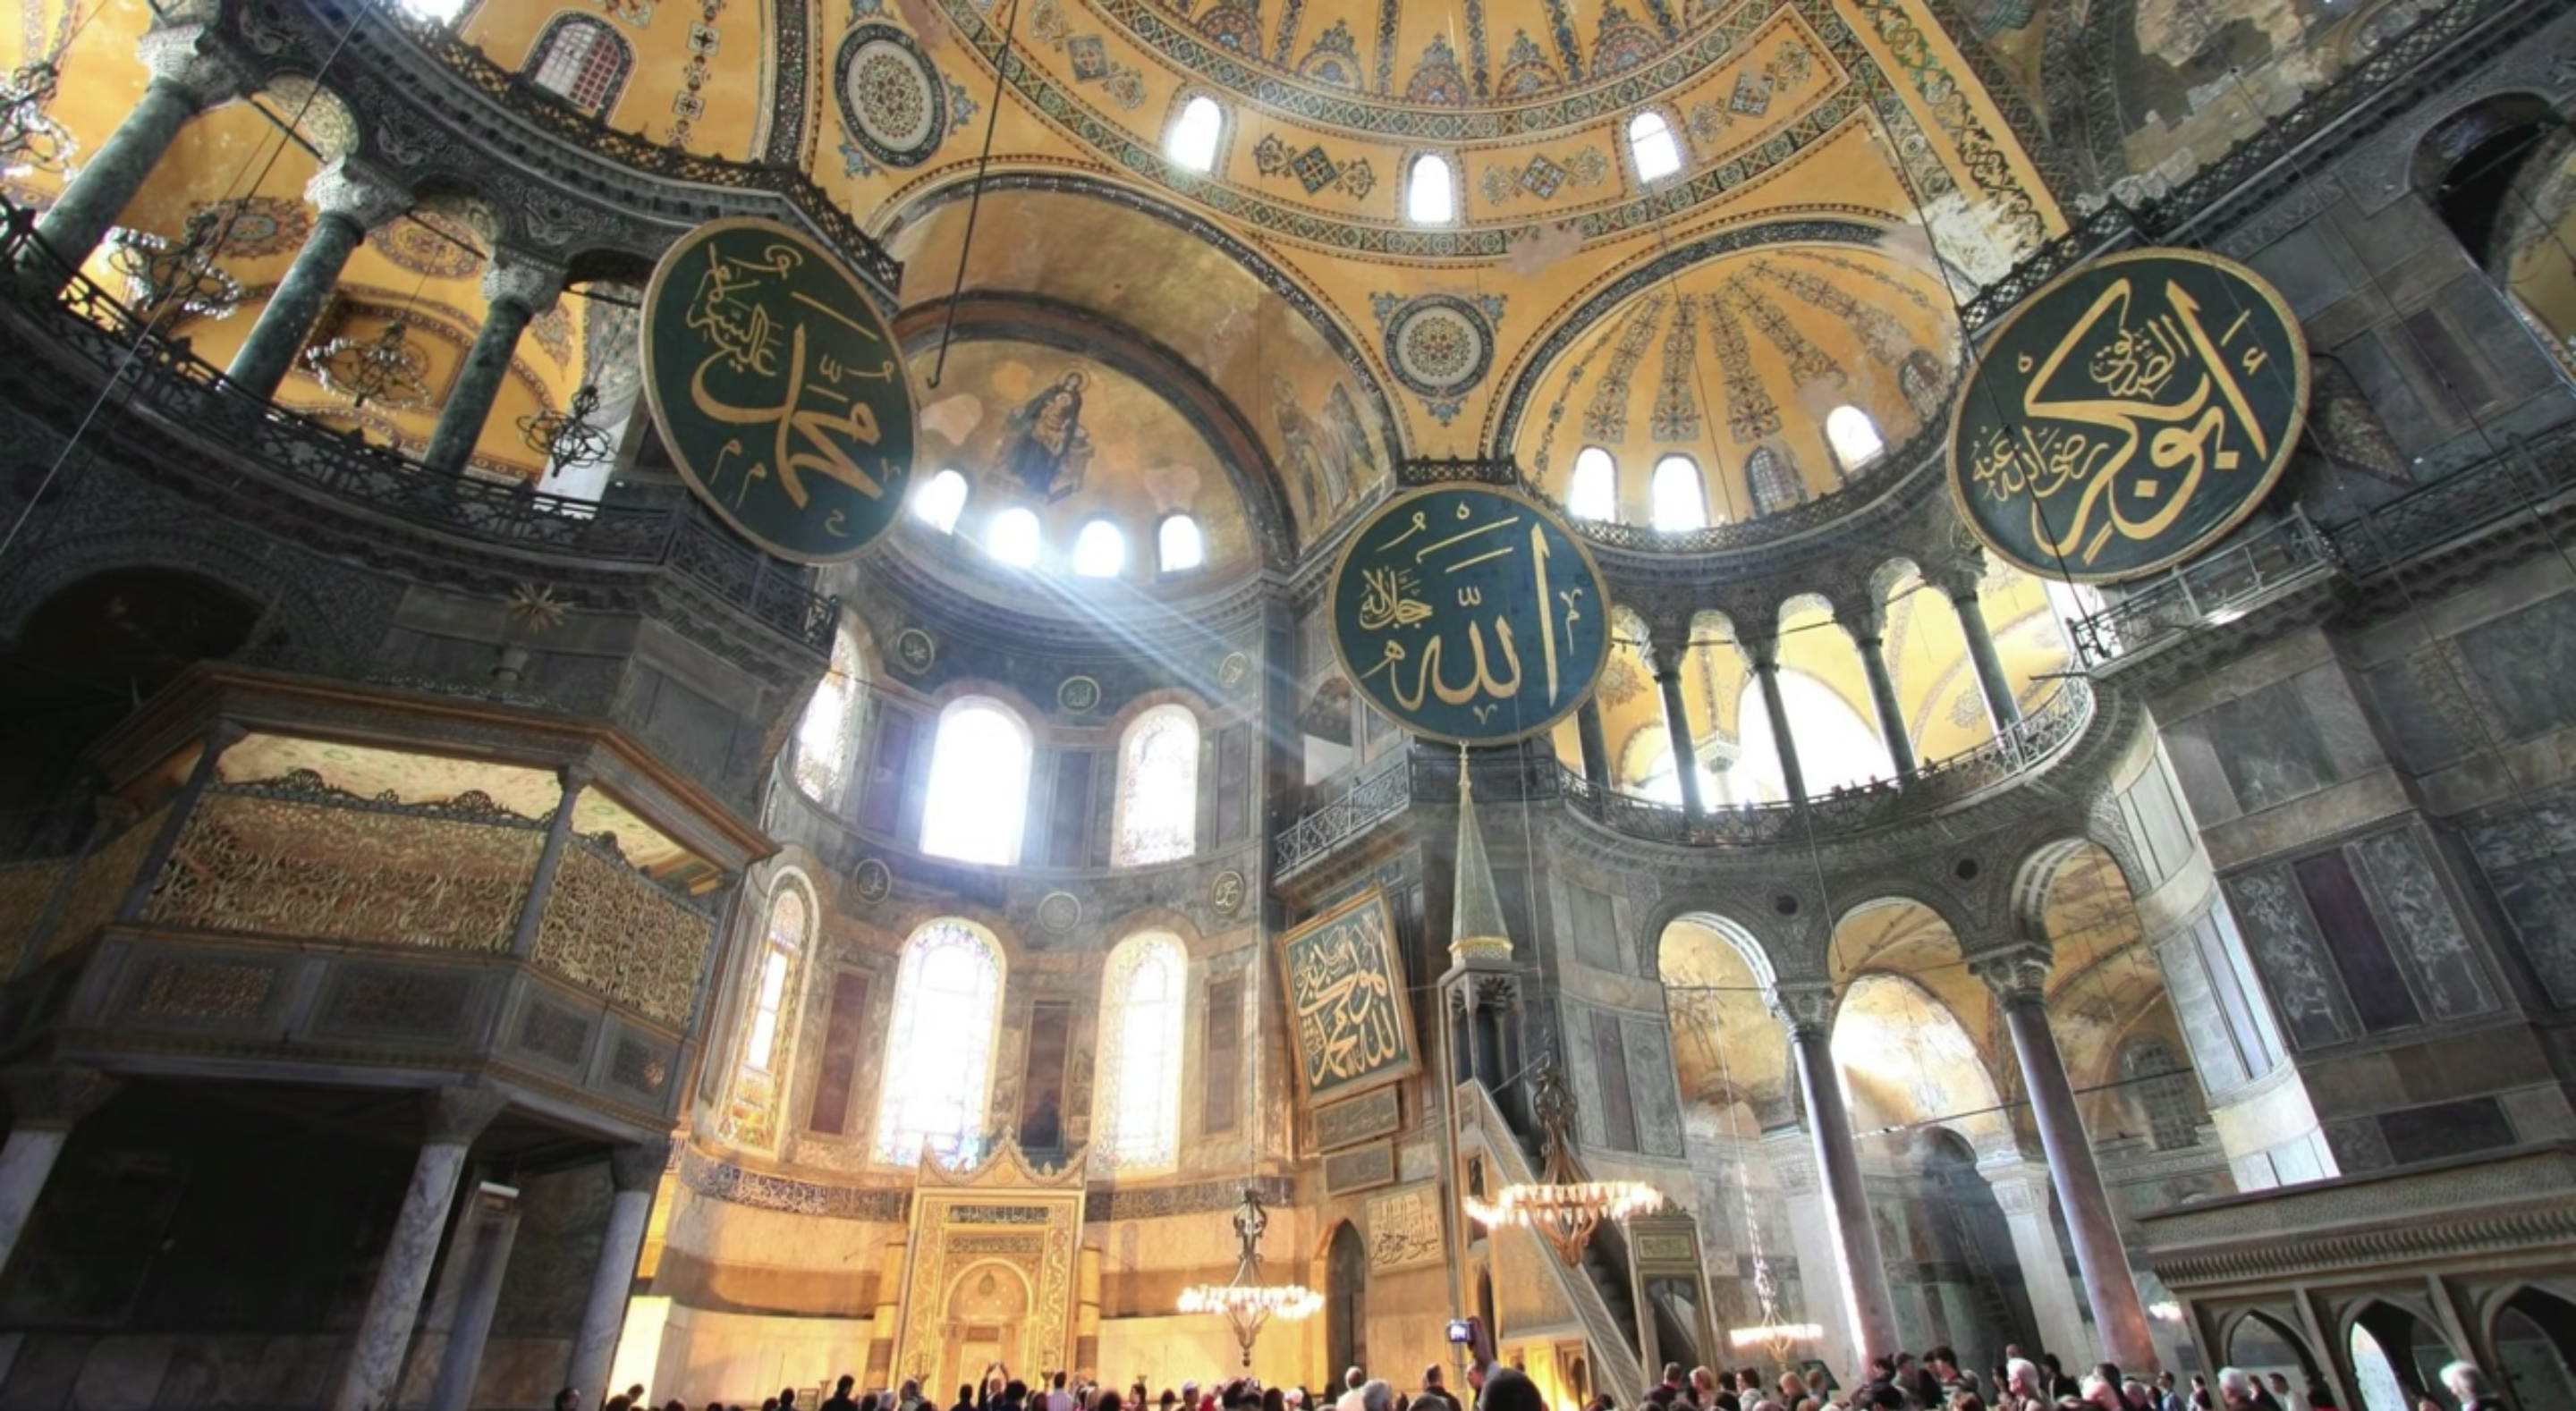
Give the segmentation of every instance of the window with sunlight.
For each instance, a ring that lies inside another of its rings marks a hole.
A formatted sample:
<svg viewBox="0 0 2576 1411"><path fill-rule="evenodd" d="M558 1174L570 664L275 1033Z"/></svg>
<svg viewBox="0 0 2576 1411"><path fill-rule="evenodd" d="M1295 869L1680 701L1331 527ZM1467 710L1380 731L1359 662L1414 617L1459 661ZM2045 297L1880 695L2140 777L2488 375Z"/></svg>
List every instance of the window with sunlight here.
<svg viewBox="0 0 2576 1411"><path fill-rule="evenodd" d="M1895 774L1883 737L1850 701L1815 676L1785 667L1777 675L1807 793L1813 799L1843 788L1858 788ZM1767 708L1757 680L1748 682L1738 700L1739 759L1729 772L1743 777L1737 796L1747 802L1784 802L1788 796Z"/></svg>
<svg viewBox="0 0 2576 1411"><path fill-rule="evenodd" d="M1041 526L1035 511L1022 506L1012 506L995 515L988 528L986 550L998 562L1025 569L1034 567L1038 560L1041 544Z"/></svg>
<svg viewBox="0 0 2576 1411"><path fill-rule="evenodd" d="M991 698L965 697L949 705L941 716L934 745L922 824L921 852L965 862L1007 866L1019 861L1033 745L1025 727L1010 710Z"/></svg>
<svg viewBox="0 0 2576 1411"><path fill-rule="evenodd" d="M558 17L539 45L528 75L535 85L562 98L588 115L600 116L613 106L632 63L632 53L625 40L600 20L579 16Z"/></svg>
<svg viewBox="0 0 2576 1411"><path fill-rule="evenodd" d="M1629 122L1627 132L1636 171L1640 181L1651 182L1678 172L1684 163L1676 137L1663 115L1652 110L1636 114Z"/></svg>
<svg viewBox="0 0 2576 1411"><path fill-rule="evenodd" d="M1114 829L1113 866L1143 865L1188 857L1194 852L1198 802L1199 731L1195 715L1183 705L1164 705L1145 711L1129 726L1122 740Z"/></svg>
<svg viewBox="0 0 2576 1411"><path fill-rule="evenodd" d="M1668 455L1657 462L1652 475L1650 490L1652 528L1661 532L1679 532L1705 528L1708 522L1705 486L1698 465L1687 456Z"/></svg>
<svg viewBox="0 0 2576 1411"><path fill-rule="evenodd" d="M1095 578L1114 578L1124 570L1126 551L1124 537L1115 524L1103 519L1095 519L1085 524L1077 537L1072 556L1072 568L1075 576Z"/></svg>
<svg viewBox="0 0 2576 1411"><path fill-rule="evenodd" d="M1455 176L1449 161L1438 154L1423 154L1414 159L1408 171L1405 206L1407 218L1415 224L1449 224L1456 220Z"/></svg>
<svg viewBox="0 0 2576 1411"><path fill-rule="evenodd" d="M1207 173L1214 168L1224 130L1224 112L1212 98L1196 95L1187 101L1170 131L1166 151L1174 163L1193 172Z"/></svg>
<svg viewBox="0 0 2576 1411"><path fill-rule="evenodd" d="M812 912L806 893L793 882L783 882L772 896L762 946L756 951L733 1083L722 1119L722 1130L729 1139L754 1146L773 1146L777 1137L777 1114L788 1066L781 1039L789 1033L798 963L806 945Z"/></svg>
<svg viewBox="0 0 2576 1411"><path fill-rule="evenodd" d="M837 808L842 801L857 734L861 666L856 635L845 625L837 633L826 677L818 683L796 729L793 773L798 789L827 809Z"/></svg>
<svg viewBox="0 0 2576 1411"><path fill-rule="evenodd" d="M877 1161L912 1165L925 1149L949 1162L977 1155L976 1144L983 1131L1002 980L1002 960L996 944L979 928L958 919L939 919L922 926L907 942L900 962L883 1069L884 1075L873 1146Z"/></svg>
<svg viewBox="0 0 2576 1411"><path fill-rule="evenodd" d="M398 0L399 9L418 19L442 23L454 20L471 0Z"/></svg>
<svg viewBox="0 0 2576 1411"><path fill-rule="evenodd" d="M1580 450L1575 459L1566 497L1566 513L1576 518L1605 522L1616 519L1618 494L1616 464L1610 453L1601 447L1587 446Z"/></svg>
<svg viewBox="0 0 2576 1411"><path fill-rule="evenodd" d="M1158 567L1161 572L1172 573L1194 570L1203 566L1205 549L1202 530L1194 518L1186 514L1172 514L1163 519L1157 530Z"/></svg>
<svg viewBox="0 0 2576 1411"><path fill-rule="evenodd" d="M1830 412L1826 422L1827 438L1841 467L1847 472L1857 470L1879 455L1883 448L1883 442L1871 418L1857 407L1842 404Z"/></svg>
<svg viewBox="0 0 2576 1411"><path fill-rule="evenodd" d="M957 469L940 469L913 495L913 512L920 519L943 534L954 532L968 498L968 483Z"/></svg>
<svg viewBox="0 0 2576 1411"><path fill-rule="evenodd" d="M1178 942L1164 934L1133 937L1114 950L1105 971L1101 1009L1099 1075L1092 1128L1096 1170L1133 1172L1171 1169L1176 1162L1183 1059L1182 1051L1185 957Z"/></svg>

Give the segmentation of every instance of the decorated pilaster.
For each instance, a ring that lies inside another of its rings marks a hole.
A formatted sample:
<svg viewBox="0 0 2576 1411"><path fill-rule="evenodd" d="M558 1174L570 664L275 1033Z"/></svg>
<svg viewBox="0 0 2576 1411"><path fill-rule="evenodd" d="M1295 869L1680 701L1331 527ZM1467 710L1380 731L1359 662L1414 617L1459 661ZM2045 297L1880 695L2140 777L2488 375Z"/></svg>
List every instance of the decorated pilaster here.
<svg viewBox="0 0 2576 1411"><path fill-rule="evenodd" d="M452 473L463 469L481 435L525 329L536 316L553 307L564 286L564 267L504 246L495 250L481 282L487 302L486 315L475 342L461 365L421 461L429 469Z"/></svg>
<svg viewBox="0 0 2576 1411"><path fill-rule="evenodd" d="M1828 984L1775 984L1768 997L1774 1013L1788 1030L1830 1227L1836 1232L1837 1267L1808 1273L1808 1286L1839 1273L1850 1311L1850 1321L1860 1357L1894 1353L1900 1347L1894 1304L1876 1231L1869 1209L1849 1116L1829 1042L1838 998Z"/></svg>
<svg viewBox="0 0 2576 1411"><path fill-rule="evenodd" d="M368 230L410 208L410 193L351 158L341 157L319 171L307 185L306 194L317 210L311 233L227 368L227 379L243 390L264 399L273 396L305 343L315 321L334 292L347 263Z"/></svg>

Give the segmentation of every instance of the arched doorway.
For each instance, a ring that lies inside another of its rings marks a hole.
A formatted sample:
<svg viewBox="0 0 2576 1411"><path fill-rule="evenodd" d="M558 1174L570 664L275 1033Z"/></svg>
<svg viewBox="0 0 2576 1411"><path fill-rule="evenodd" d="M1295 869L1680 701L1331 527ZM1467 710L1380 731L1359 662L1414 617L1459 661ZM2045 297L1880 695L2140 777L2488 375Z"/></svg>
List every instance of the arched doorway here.
<svg viewBox="0 0 2576 1411"><path fill-rule="evenodd" d="M2241 1319L2227 1335L2225 1363L2242 1369L2267 1383L2275 1372L2289 1378L2294 1394L2322 1380L2317 1362L2303 1342L2280 1321L2258 1312Z"/></svg>
<svg viewBox="0 0 2576 1411"><path fill-rule="evenodd" d="M2372 1303L2355 1317L2346 1335L2356 1381L2355 1395L2366 1411L2413 1411L2422 1397L2440 1388L2439 1369L2457 1355L2430 1324L2409 1310L2387 1303Z"/></svg>
<svg viewBox="0 0 2576 1411"><path fill-rule="evenodd" d="M2523 1289L2497 1311L2490 1343L2494 1350L2498 1373L2511 1396L2523 1407L2576 1406L2576 1303L2536 1289Z"/></svg>
<svg viewBox="0 0 2576 1411"><path fill-rule="evenodd" d="M1366 1249L1350 1222L1337 1225L1329 1245L1326 1287L1326 1341L1331 1374L1338 1376L1347 1367L1366 1367Z"/></svg>

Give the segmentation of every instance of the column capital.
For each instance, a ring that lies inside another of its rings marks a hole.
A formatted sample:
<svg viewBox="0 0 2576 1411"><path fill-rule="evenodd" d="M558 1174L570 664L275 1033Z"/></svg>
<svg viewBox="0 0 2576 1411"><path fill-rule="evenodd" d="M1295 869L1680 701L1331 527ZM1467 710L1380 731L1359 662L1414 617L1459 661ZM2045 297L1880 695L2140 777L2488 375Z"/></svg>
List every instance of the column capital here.
<svg viewBox="0 0 2576 1411"><path fill-rule="evenodd" d="M1982 551L1969 549L1953 557L1922 565L1922 578L1955 603L1963 599L1974 601L1978 596L1986 567Z"/></svg>
<svg viewBox="0 0 2576 1411"><path fill-rule="evenodd" d="M1735 633L1738 644L1755 670L1766 672L1776 671L1779 664L1779 634L1777 626L1750 628L1738 623Z"/></svg>
<svg viewBox="0 0 2576 1411"><path fill-rule="evenodd" d="M1967 958L1969 970L1988 986L1999 1003L2007 1008L2021 1004L2040 1004L2044 1002L2046 981L2054 959L2046 948L2033 944L2021 944Z"/></svg>
<svg viewBox="0 0 2576 1411"><path fill-rule="evenodd" d="M532 316L543 313L552 307L563 289L567 271L563 265L505 245L495 248L482 278L482 291L490 304L514 303L528 310Z"/></svg>
<svg viewBox="0 0 2576 1411"><path fill-rule="evenodd" d="M573 799L586 790L596 781L597 771L588 761L563 765L556 771L559 785L566 800Z"/></svg>
<svg viewBox="0 0 2576 1411"><path fill-rule="evenodd" d="M155 24L138 41L138 53L156 83L167 84L181 92L200 110L228 101L246 91L250 83L246 71L215 38L214 26L205 22Z"/></svg>
<svg viewBox="0 0 2576 1411"><path fill-rule="evenodd" d="M1828 982L1776 982L1766 993L1766 1001L1773 1015L1789 1029L1793 1038L1822 1040L1829 1033L1839 1004L1839 996Z"/></svg>
<svg viewBox="0 0 2576 1411"><path fill-rule="evenodd" d="M508 1105L509 1095L500 1088L445 1086L426 1093L423 1107L425 1143L469 1146Z"/></svg>
<svg viewBox="0 0 2576 1411"><path fill-rule="evenodd" d="M622 1193L653 1191L669 1167L673 1143L671 1137L666 1135L615 1148L608 1154L614 1190Z"/></svg>
<svg viewBox="0 0 2576 1411"><path fill-rule="evenodd" d="M415 202L411 191L364 162L343 155L321 168L307 183L305 195L321 215L344 218L363 230L371 229L408 211Z"/></svg>
<svg viewBox="0 0 2576 1411"><path fill-rule="evenodd" d="M12 1068L0 1074L0 1088L5 1088L14 1118L14 1129L68 1131L123 1089L124 1082L91 1067L58 1064Z"/></svg>
<svg viewBox="0 0 2576 1411"><path fill-rule="evenodd" d="M1872 595L1853 602L1834 600L1834 617L1856 644L1864 648L1874 647L1880 643L1884 634L1886 615L1885 606Z"/></svg>

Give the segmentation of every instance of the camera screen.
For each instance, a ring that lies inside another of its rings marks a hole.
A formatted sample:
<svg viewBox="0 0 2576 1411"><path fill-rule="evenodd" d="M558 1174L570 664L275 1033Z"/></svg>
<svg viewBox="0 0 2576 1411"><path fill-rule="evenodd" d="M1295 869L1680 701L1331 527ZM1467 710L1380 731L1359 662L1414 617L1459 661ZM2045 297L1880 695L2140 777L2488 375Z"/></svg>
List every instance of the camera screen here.
<svg viewBox="0 0 2576 1411"><path fill-rule="evenodd" d="M1461 1318L1448 1320L1446 1333L1447 1341L1454 1344L1466 1344L1472 1342L1472 1328L1469 1320Z"/></svg>

